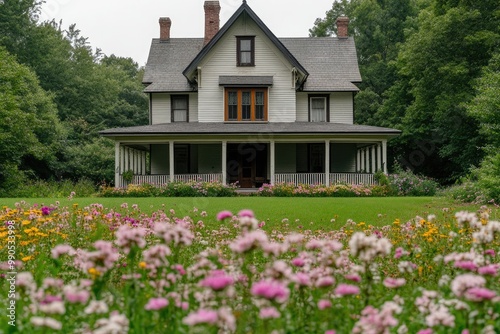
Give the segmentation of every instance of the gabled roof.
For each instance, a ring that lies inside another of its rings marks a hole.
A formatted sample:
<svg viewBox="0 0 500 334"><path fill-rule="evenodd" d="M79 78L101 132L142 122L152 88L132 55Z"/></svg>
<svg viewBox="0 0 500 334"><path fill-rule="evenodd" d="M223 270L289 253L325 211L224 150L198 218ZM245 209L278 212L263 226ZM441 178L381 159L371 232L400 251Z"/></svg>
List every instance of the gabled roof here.
<svg viewBox="0 0 500 334"><path fill-rule="evenodd" d="M182 73L191 81L193 73L197 70L198 65L224 35L238 19L241 15L248 15L258 26L264 33L281 52L286 59L299 71L307 78L308 74L307 70L300 64L294 56L271 31L249 6L244 0L242 4L238 9L210 41L192 61Z"/></svg>

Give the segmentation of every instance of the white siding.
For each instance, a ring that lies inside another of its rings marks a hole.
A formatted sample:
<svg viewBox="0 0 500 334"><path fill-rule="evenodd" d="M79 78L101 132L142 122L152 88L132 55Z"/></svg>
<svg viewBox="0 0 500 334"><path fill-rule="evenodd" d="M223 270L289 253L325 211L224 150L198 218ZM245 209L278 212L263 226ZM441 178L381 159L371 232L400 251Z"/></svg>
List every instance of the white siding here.
<svg viewBox="0 0 500 334"><path fill-rule="evenodd" d="M191 93L193 94L189 94L189 122L198 122L198 95L195 93Z"/></svg>
<svg viewBox="0 0 500 334"><path fill-rule="evenodd" d="M276 143L275 146L275 173L296 173L296 144L282 143Z"/></svg>
<svg viewBox="0 0 500 334"><path fill-rule="evenodd" d="M297 92L296 105L296 118L298 122L307 122L309 121L308 110L308 94L299 92L298 94Z"/></svg>
<svg viewBox="0 0 500 334"><path fill-rule="evenodd" d="M152 96L152 124L156 124L169 123L171 122L171 110L170 95L163 93L153 93Z"/></svg>
<svg viewBox="0 0 500 334"><path fill-rule="evenodd" d="M202 174L211 173L220 173L222 170L222 148L221 144L200 144L198 147L198 173Z"/></svg>
<svg viewBox="0 0 500 334"><path fill-rule="evenodd" d="M253 21L240 18L225 34L200 65L202 69L202 81L199 87L198 106L199 111L198 118L200 122L222 122L224 118L224 103L223 88L219 86L219 75L273 76L273 86L269 88L268 103L268 121L273 122L294 122L296 117L295 90L292 86L291 66L281 53L267 38ZM236 36L255 35L255 67L236 67Z"/></svg>
<svg viewBox="0 0 500 334"><path fill-rule="evenodd" d="M336 92L331 94L330 99L330 122L334 123L353 124L353 92Z"/></svg>
<svg viewBox="0 0 500 334"><path fill-rule="evenodd" d="M160 174L169 174L169 144L152 144L151 147L151 153L150 157L151 161L151 175Z"/></svg>
<svg viewBox="0 0 500 334"><path fill-rule="evenodd" d="M331 143L330 148L331 151L330 156L330 166L332 172L356 172L356 166L357 148L356 144L344 143Z"/></svg>

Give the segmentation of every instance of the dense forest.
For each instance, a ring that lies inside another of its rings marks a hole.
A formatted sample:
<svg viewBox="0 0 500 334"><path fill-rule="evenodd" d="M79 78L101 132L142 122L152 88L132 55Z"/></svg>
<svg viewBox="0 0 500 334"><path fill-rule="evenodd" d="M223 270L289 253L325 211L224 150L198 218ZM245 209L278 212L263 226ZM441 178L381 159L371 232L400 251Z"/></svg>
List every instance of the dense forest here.
<svg viewBox="0 0 500 334"><path fill-rule="evenodd" d="M500 71L500 4L498 0L343 0L334 2L324 18L319 18L309 32L311 36L335 36L335 19L343 14L350 18L350 35L355 37L363 82L355 99L356 123L398 128L404 133L390 142L390 158L393 166L435 178L444 185L470 178L498 188L500 184ZM64 31L58 21L39 22L40 3L36 0L4 0L0 6L0 196L11 193L20 184L36 179L57 180L69 179L75 181L86 177L95 183L112 182L114 159L112 143L98 136L98 131L111 127L148 124L147 101L141 82L143 70L132 59L106 55L91 46L74 24Z"/></svg>

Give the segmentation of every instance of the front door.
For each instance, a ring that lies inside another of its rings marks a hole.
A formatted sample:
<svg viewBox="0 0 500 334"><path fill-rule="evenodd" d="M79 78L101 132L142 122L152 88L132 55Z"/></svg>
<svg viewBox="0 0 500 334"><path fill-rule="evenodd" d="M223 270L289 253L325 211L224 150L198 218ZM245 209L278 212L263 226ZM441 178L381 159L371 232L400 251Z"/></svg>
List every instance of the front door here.
<svg viewBox="0 0 500 334"><path fill-rule="evenodd" d="M252 188L259 187L266 181L267 171L267 144L252 144L242 143L240 144L228 144L228 155L227 168L230 183L238 182L241 188Z"/></svg>

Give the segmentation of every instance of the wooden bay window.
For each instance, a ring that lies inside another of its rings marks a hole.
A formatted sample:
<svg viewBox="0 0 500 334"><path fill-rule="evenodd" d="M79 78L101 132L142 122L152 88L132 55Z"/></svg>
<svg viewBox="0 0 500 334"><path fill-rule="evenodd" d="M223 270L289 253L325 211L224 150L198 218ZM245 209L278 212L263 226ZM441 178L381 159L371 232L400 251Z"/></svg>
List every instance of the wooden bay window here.
<svg viewBox="0 0 500 334"><path fill-rule="evenodd" d="M267 121L267 89L257 88L226 88L225 93L225 121Z"/></svg>

